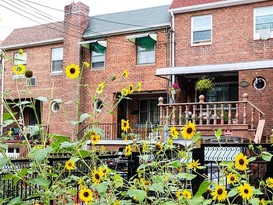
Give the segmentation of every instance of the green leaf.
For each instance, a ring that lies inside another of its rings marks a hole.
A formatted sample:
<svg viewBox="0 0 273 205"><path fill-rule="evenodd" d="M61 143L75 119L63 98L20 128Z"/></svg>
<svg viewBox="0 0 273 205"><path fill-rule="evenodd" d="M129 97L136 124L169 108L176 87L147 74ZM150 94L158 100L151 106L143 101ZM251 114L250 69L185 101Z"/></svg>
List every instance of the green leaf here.
<svg viewBox="0 0 273 205"><path fill-rule="evenodd" d="M197 132L197 134L193 137L192 142L193 143L197 142L200 138L201 140L201 132Z"/></svg>
<svg viewBox="0 0 273 205"><path fill-rule="evenodd" d="M199 198L203 195L202 194L206 192L210 184L211 183L207 181L203 181L199 187L198 191L197 192L194 196L193 198Z"/></svg>
<svg viewBox="0 0 273 205"><path fill-rule="evenodd" d="M233 164L233 162L231 161L222 161L221 163L220 161L220 166L226 166L227 167Z"/></svg>
<svg viewBox="0 0 273 205"><path fill-rule="evenodd" d="M252 186L253 194L254 195L263 195L264 193L259 189L254 189L256 188Z"/></svg>
<svg viewBox="0 0 273 205"><path fill-rule="evenodd" d="M248 162L252 162L256 160L256 157L250 157L248 160Z"/></svg>
<svg viewBox="0 0 273 205"><path fill-rule="evenodd" d="M74 143L66 142L62 142L60 148L61 149L74 147L78 145L78 142L72 142Z"/></svg>
<svg viewBox="0 0 273 205"><path fill-rule="evenodd" d="M133 198L135 197L140 204L144 201L145 197L147 197L147 193L143 190L131 189L132 190L128 190L127 192L130 197Z"/></svg>
<svg viewBox="0 0 273 205"><path fill-rule="evenodd" d="M87 150L80 150L80 157L84 158L89 157L89 153L90 154Z"/></svg>
<svg viewBox="0 0 273 205"><path fill-rule="evenodd" d="M220 127L215 133L216 138L219 140L220 140L222 133L222 129Z"/></svg>
<svg viewBox="0 0 273 205"><path fill-rule="evenodd" d="M163 205L176 205L176 203L172 201L168 201L168 202L163 203Z"/></svg>
<svg viewBox="0 0 273 205"><path fill-rule="evenodd" d="M81 115L79 121L82 122L86 119L92 115L85 113Z"/></svg>
<svg viewBox="0 0 273 205"><path fill-rule="evenodd" d="M0 143L0 148L5 149L3 150L7 150L8 149L8 145L6 144Z"/></svg>
<svg viewBox="0 0 273 205"><path fill-rule="evenodd" d="M37 98L36 99L45 103L48 103L48 98L41 96Z"/></svg>
<svg viewBox="0 0 273 205"><path fill-rule="evenodd" d="M208 205L212 204L212 199L208 199L210 200L205 200L203 203L203 205Z"/></svg>
<svg viewBox="0 0 273 205"><path fill-rule="evenodd" d="M8 163L10 159L8 158L0 158L0 168L4 166Z"/></svg>
<svg viewBox="0 0 273 205"><path fill-rule="evenodd" d="M191 180L195 178L197 176L195 174L187 173L178 173L177 176L178 178L183 179Z"/></svg>
<svg viewBox="0 0 273 205"><path fill-rule="evenodd" d="M271 159L273 155L270 153L265 151L263 152L262 153L262 159L266 161L271 161Z"/></svg>
<svg viewBox="0 0 273 205"><path fill-rule="evenodd" d="M9 201L8 205L21 205L25 203L20 199L22 198L19 197L17 197L15 198L10 201Z"/></svg>
<svg viewBox="0 0 273 205"><path fill-rule="evenodd" d="M31 102L29 101L21 101L17 103L12 107L14 107L18 106L19 108L19 106L31 104Z"/></svg>
<svg viewBox="0 0 273 205"><path fill-rule="evenodd" d="M189 200L188 201L190 205L200 205L203 200L203 198L201 197L195 197Z"/></svg>
<svg viewBox="0 0 273 205"><path fill-rule="evenodd" d="M38 176L37 178L31 179L29 181L31 184L43 186L48 186L50 183L51 182L42 176Z"/></svg>
<svg viewBox="0 0 273 205"><path fill-rule="evenodd" d="M162 183L155 183L151 185L150 188L150 189L156 191L154 192L165 193L164 187Z"/></svg>
<svg viewBox="0 0 273 205"><path fill-rule="evenodd" d="M232 197L238 194L238 192L236 188L233 189L228 192L228 197Z"/></svg>
<svg viewBox="0 0 273 205"><path fill-rule="evenodd" d="M3 121L5 121L11 118L11 117L16 115L18 113L16 112L11 113L13 114L7 113L3 113Z"/></svg>
<svg viewBox="0 0 273 205"><path fill-rule="evenodd" d="M259 198L251 198L249 201L250 204L256 205L261 204L259 202Z"/></svg>
<svg viewBox="0 0 273 205"><path fill-rule="evenodd" d="M49 147L47 147L43 149L34 149L30 151L30 156L32 156L34 160L38 162L39 163L40 163L47 157L49 153L53 151L53 148Z"/></svg>
<svg viewBox="0 0 273 205"><path fill-rule="evenodd" d="M13 123L14 122L16 121L10 119L10 120L3 121L5 122L3 123L2 127L6 127Z"/></svg>
<svg viewBox="0 0 273 205"><path fill-rule="evenodd" d="M108 183L104 182L100 184L95 187L99 193L99 195L105 195L106 191L108 187Z"/></svg>
<svg viewBox="0 0 273 205"><path fill-rule="evenodd" d="M49 136L53 139L55 139L59 142L69 142L70 141L69 137L66 136L53 134L54 135Z"/></svg>

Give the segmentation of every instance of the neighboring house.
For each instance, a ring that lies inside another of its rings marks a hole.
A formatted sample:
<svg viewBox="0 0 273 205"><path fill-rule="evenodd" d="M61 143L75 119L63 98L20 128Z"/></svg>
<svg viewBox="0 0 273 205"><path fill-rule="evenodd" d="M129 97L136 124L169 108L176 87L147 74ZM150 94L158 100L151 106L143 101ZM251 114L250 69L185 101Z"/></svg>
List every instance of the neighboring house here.
<svg viewBox="0 0 273 205"><path fill-rule="evenodd" d="M180 105L181 113L187 110L187 120L194 120L198 125L198 130L203 130L206 135L213 135L213 132L208 132L208 129L215 130L218 126L228 130L235 136L253 138L258 124L258 120L262 118L266 120L263 135L269 137L273 124L272 93L273 85L272 81L273 77L273 1L269 0L236 0L238 1L228 0L224 1L218 0L173 0L171 5L169 11L172 16L173 43L172 62L171 66L157 69L156 75L162 77L173 76L172 82L178 82L182 90L176 97L176 103L189 103ZM215 89L205 92L205 104L200 105L192 102L199 102L199 93L194 89L196 81L203 75L207 75L213 78L215 83ZM228 122L224 125L217 126L216 117L223 118L226 112L228 115ZM206 104L206 102L226 102L221 109L222 104L212 103ZM217 109L221 113L219 117L216 113ZM227 103L230 101L240 101L236 103ZM248 103L240 102L243 100L247 100ZM235 118L232 123L231 118ZM244 92L248 94L243 96Z"/></svg>
<svg viewBox="0 0 273 205"><path fill-rule="evenodd" d="M80 97L81 106L80 113L92 112L94 108L98 109L99 117L95 119L105 131L106 139L120 138L120 119L129 119L131 127L135 132L140 132L140 128L158 125L159 121L158 97L162 96L166 99L166 79L154 76L157 68L170 66L168 59L170 54L170 16L168 12L169 6L165 6L94 16L89 17L89 7L80 2L65 6L64 21L25 28L15 29L2 43L0 47L4 49L9 57L21 58L20 63L26 64L27 69L33 70L33 77L27 85L25 76L15 76L12 72L12 65L5 61L4 91L11 90L11 94L4 97L8 100L18 101L18 94L15 88L19 88L21 92L21 97L25 98L24 91L28 89L32 91L33 99L42 96L48 98L49 104L43 100L37 100L36 105L39 120L52 133L64 134L75 137L87 124L83 123L77 132L69 122L76 119L77 110L75 104ZM90 88L91 94L83 87L78 94L76 87L78 83L74 80L68 79L65 74L64 69L67 65L74 63L81 67L84 61L90 62L90 68L84 69L82 83ZM140 81L142 85L141 92L135 91L129 95L127 100L122 100L111 116L107 107L116 103L116 96L120 95L121 89L132 85L136 86ZM94 102L92 97L95 93L99 83L103 82L113 75L121 75L125 69L129 72L129 79L117 79L106 84L103 92L98 99ZM26 125L34 125L38 122L31 110L25 109L24 114L24 121ZM19 48L24 50L23 58L18 54ZM18 114L18 118L22 115Z"/></svg>

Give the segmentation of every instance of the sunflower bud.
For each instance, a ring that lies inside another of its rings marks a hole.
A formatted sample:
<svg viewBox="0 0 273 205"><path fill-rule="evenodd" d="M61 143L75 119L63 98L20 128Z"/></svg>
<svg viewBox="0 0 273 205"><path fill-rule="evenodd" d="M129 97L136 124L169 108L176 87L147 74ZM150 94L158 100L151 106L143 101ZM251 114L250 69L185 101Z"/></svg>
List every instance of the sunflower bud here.
<svg viewBox="0 0 273 205"><path fill-rule="evenodd" d="M31 70L27 70L25 73L25 77L27 78L31 78L33 76L33 72Z"/></svg>

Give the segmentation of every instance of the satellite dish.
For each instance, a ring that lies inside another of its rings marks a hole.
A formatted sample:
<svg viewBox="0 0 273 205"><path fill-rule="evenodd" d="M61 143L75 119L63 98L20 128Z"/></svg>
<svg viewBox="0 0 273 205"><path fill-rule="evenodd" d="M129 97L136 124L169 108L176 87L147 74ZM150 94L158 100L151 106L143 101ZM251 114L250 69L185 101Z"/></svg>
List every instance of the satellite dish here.
<svg viewBox="0 0 273 205"><path fill-rule="evenodd" d="M267 40L270 36L270 29L262 29L260 30L259 31L259 36L261 40Z"/></svg>

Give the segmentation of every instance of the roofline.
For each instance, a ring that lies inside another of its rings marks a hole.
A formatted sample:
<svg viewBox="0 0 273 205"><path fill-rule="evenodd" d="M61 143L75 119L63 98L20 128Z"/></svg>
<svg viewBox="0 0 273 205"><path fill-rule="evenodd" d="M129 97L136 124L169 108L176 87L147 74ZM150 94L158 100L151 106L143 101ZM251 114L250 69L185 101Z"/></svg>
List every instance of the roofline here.
<svg viewBox="0 0 273 205"><path fill-rule="evenodd" d="M222 72L222 73L227 72L258 69L273 68L273 60L261 60L263 61L242 62L233 63L221 64L204 65L190 66L175 67L159 68L156 71L156 76L177 75L181 75L198 74Z"/></svg>
<svg viewBox="0 0 273 205"><path fill-rule="evenodd" d="M15 49L20 48L32 47L41 45L45 45L55 43L63 42L64 40L64 38L55 38L57 39L52 39L48 40L40 41L28 43L16 44L15 45L3 46L0 45L0 48L7 50Z"/></svg>
<svg viewBox="0 0 273 205"><path fill-rule="evenodd" d="M196 5L183 7L171 9L169 9L169 12L176 14L189 12L196 11L212 9L226 7L234 6L239 5L255 3L260 2L269 1L267 0L229 0L227 1L222 1L209 3Z"/></svg>
<svg viewBox="0 0 273 205"><path fill-rule="evenodd" d="M108 36L112 36L124 34L139 32L149 31L154 30L158 30L162 29L166 27L170 27L170 23L169 22L166 24L151 25L150 27L141 29L134 29L136 28L128 29L124 29L118 30L107 32L102 33L93 35L92 36L88 35L83 35L83 38L86 39L91 39L101 37Z"/></svg>

